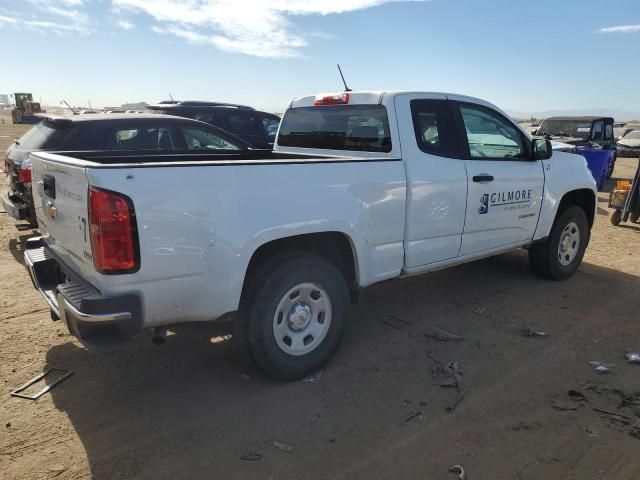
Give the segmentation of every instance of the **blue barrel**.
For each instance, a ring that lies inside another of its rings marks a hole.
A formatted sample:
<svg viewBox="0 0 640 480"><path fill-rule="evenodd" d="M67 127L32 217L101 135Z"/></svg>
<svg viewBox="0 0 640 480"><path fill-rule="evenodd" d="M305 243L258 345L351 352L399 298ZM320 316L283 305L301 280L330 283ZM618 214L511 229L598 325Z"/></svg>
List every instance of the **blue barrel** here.
<svg viewBox="0 0 640 480"><path fill-rule="evenodd" d="M614 151L612 150L592 149L584 148L579 150L579 154L585 157L588 166L596 182L599 192L603 188L610 165L613 159Z"/></svg>

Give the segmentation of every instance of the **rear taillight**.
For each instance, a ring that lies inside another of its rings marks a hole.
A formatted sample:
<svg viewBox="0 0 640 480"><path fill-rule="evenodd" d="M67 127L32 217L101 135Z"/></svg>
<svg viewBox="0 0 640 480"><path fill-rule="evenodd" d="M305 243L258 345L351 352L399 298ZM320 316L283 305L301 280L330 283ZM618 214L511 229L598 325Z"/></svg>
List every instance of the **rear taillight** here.
<svg viewBox="0 0 640 480"><path fill-rule="evenodd" d="M347 104L349 103L350 93L340 93L342 94L322 95L317 95L314 102L314 106L340 105Z"/></svg>
<svg viewBox="0 0 640 480"><path fill-rule="evenodd" d="M18 167L17 171L18 173L18 181L21 183L31 183L32 179L32 169L31 165L25 165L27 166L22 166Z"/></svg>
<svg viewBox="0 0 640 480"><path fill-rule="evenodd" d="M135 214L131 200L126 196L113 192L90 187L89 192L89 214L90 236L94 265L97 271L107 274L126 273L131 273L139 270L139 250Z"/></svg>

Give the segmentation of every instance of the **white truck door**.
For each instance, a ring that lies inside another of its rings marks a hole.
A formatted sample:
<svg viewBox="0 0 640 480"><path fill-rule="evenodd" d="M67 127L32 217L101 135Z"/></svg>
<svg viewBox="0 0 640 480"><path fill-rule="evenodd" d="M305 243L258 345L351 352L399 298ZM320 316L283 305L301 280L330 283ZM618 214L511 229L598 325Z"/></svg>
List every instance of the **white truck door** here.
<svg viewBox="0 0 640 480"><path fill-rule="evenodd" d="M454 258L459 254L464 223L467 191L467 177L464 161L460 159L459 143L451 106L443 94L403 94L395 97L395 107L407 180L407 204L405 222L405 264L408 269Z"/></svg>
<svg viewBox="0 0 640 480"><path fill-rule="evenodd" d="M465 223L460 256L478 253L530 241L533 237L540 213L544 182L543 162L530 160L530 140L503 114L487 106L463 102L453 102L460 133L460 142L468 177L468 196Z"/></svg>

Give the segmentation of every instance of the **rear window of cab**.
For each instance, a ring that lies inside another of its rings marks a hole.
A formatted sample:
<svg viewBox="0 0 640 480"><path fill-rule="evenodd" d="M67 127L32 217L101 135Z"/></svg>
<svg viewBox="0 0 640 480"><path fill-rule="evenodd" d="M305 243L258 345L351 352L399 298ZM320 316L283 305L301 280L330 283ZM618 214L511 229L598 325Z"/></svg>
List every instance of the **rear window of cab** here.
<svg viewBox="0 0 640 480"><path fill-rule="evenodd" d="M390 152L392 147L387 112L386 108L381 105L337 105L333 106L301 107L287 110L281 124L277 141L279 146L333 150L344 150L378 152Z"/></svg>

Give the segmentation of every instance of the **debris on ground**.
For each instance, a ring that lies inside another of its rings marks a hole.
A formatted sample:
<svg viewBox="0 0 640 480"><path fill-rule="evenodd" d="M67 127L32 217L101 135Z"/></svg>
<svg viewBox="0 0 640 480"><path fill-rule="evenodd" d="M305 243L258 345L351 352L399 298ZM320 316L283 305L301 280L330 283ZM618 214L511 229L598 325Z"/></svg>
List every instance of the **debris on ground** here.
<svg viewBox="0 0 640 480"><path fill-rule="evenodd" d="M475 314L481 316L485 314L487 310L486 307L479 307L472 312Z"/></svg>
<svg viewBox="0 0 640 480"><path fill-rule="evenodd" d="M524 430L526 431L534 429L533 428L533 426L521 421L517 424L512 426L511 429L515 431L519 431Z"/></svg>
<svg viewBox="0 0 640 480"><path fill-rule="evenodd" d="M376 317L376 320L398 330L402 330L406 326L412 327L410 326L414 325L410 322L404 319L392 314L386 314Z"/></svg>
<svg viewBox="0 0 640 480"><path fill-rule="evenodd" d="M63 465L59 464L58 465L54 465L48 469L53 474L52 477L55 477L61 474L67 470L67 469L68 468Z"/></svg>
<svg viewBox="0 0 640 480"><path fill-rule="evenodd" d="M294 447L280 442L278 441L273 441L273 446L279 449L288 453L292 452L294 448Z"/></svg>
<svg viewBox="0 0 640 480"><path fill-rule="evenodd" d="M522 333L524 337L547 337L548 335L546 332L542 331L538 331L532 330L532 329L528 327L524 329Z"/></svg>
<svg viewBox="0 0 640 480"><path fill-rule="evenodd" d="M576 404L572 403L557 401L552 402L552 406L555 410L562 411L573 411L578 410L578 406Z"/></svg>
<svg viewBox="0 0 640 480"><path fill-rule="evenodd" d="M594 367L594 368L596 372L601 374L605 373L609 373L614 364L608 364L598 361L590 361L589 364Z"/></svg>
<svg viewBox="0 0 640 480"><path fill-rule="evenodd" d="M424 332L425 337L431 338L435 340L440 343L451 342L462 342L464 339L464 337L450 332L445 330L438 327L433 327Z"/></svg>
<svg viewBox="0 0 640 480"><path fill-rule="evenodd" d="M568 391L569 396L572 400L581 402L588 401L587 397L581 392L573 389Z"/></svg>
<svg viewBox="0 0 640 480"><path fill-rule="evenodd" d="M422 416L422 412L418 411L414 412L411 412L404 420L406 423L411 421L415 419L423 420L425 418L423 417Z"/></svg>
<svg viewBox="0 0 640 480"><path fill-rule="evenodd" d="M451 406L447 407L447 411L453 412L459 404L464 398L466 394L462 384L461 372L457 361L451 361L447 366L450 376L455 382L456 386L458 390L458 397L454 403Z"/></svg>
<svg viewBox="0 0 640 480"><path fill-rule="evenodd" d="M319 383L323 375L324 371L325 370L320 370L304 378L299 382L304 383L310 383L314 384Z"/></svg>
<svg viewBox="0 0 640 480"><path fill-rule="evenodd" d="M601 394L607 391L609 388L607 384L601 383L585 382L582 387L585 390L592 391L596 393Z"/></svg>
<svg viewBox="0 0 640 480"><path fill-rule="evenodd" d="M249 461L256 461L261 459L262 458L262 454L255 448L249 448L245 454L244 454L240 457L242 460Z"/></svg>
<svg viewBox="0 0 640 480"><path fill-rule="evenodd" d="M616 412L596 407L593 407L593 410L600 413L613 416L631 421L635 421L635 418Z"/></svg>
<svg viewBox="0 0 640 480"><path fill-rule="evenodd" d="M449 468L449 472L451 473L458 474L458 479L460 480L464 480L466 479L466 475L464 470L462 466L458 465L454 465Z"/></svg>
<svg viewBox="0 0 640 480"><path fill-rule="evenodd" d="M640 364L640 353L635 352L632 352L625 354L625 357L629 363L635 363Z"/></svg>
<svg viewBox="0 0 640 480"><path fill-rule="evenodd" d="M10 396L32 400L36 400L55 386L70 377L74 372L56 367L52 367L37 375L22 385L10 392ZM46 384L42 389L32 395L21 393L44 378L52 372L56 372L60 374L60 376L51 382Z"/></svg>

